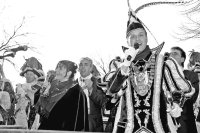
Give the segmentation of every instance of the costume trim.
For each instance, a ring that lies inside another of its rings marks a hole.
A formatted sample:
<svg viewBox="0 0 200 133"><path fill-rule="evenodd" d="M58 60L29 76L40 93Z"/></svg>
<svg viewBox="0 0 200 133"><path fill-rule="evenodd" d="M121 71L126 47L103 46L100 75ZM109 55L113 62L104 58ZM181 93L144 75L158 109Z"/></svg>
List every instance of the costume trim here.
<svg viewBox="0 0 200 133"><path fill-rule="evenodd" d="M127 123L125 131L125 133L132 133L132 132L134 128L134 109L132 99L131 86L130 82L130 78L127 79L128 85L128 86L126 90L126 94L125 92L126 96L126 100L127 114Z"/></svg>
<svg viewBox="0 0 200 133"><path fill-rule="evenodd" d="M186 97L190 97L194 94L195 90L192 86L184 77L183 71L181 71L181 69L177 63L173 58L168 58L170 59L166 61L167 67L169 69L166 69L165 72L166 75L168 80L167 79L169 86L170 84L170 88L172 92L177 90L176 89L176 88L184 92ZM172 89L171 85L175 86L174 87L174 90ZM168 70L168 73L167 71ZM174 74L171 74L172 73Z"/></svg>
<svg viewBox="0 0 200 133"><path fill-rule="evenodd" d="M163 61L164 63L163 57L162 55L158 55L157 58L156 63L157 65L155 67L155 73L154 88L153 97L152 114L152 121L154 125L155 132L158 133L165 133L161 123L160 114L160 110L159 112L160 106L160 97L161 83L162 71L163 65Z"/></svg>
<svg viewBox="0 0 200 133"><path fill-rule="evenodd" d="M123 95L120 99L119 103L116 114L114 123L114 127L112 133L116 133L117 132L118 124L118 123L120 120L121 115L122 105Z"/></svg>
<svg viewBox="0 0 200 133"><path fill-rule="evenodd" d="M79 105L80 107L79 103L80 105L80 92L79 92L78 105L77 111L76 112L76 116L75 120L74 129L73 131L76 131L77 122L79 110ZM85 110L84 109L84 111L85 111ZM84 119L85 121L85 118ZM84 124L85 124L85 123L84 122Z"/></svg>

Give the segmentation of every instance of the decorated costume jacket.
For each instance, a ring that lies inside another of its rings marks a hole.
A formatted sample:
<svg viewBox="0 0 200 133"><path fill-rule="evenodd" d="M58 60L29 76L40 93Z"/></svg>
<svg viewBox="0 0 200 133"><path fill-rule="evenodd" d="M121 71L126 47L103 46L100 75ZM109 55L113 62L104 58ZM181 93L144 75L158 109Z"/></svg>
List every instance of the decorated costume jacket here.
<svg viewBox="0 0 200 133"><path fill-rule="evenodd" d="M163 46L163 44L155 48L150 50L148 45L145 50L136 56L135 60L131 63L129 75L123 75L119 69L113 77L110 84L109 92L108 94L112 95L120 92L121 85L127 86L123 93L121 95L115 119L113 133L123 133L121 132L130 133L167 133L173 130L170 126L174 124L174 123L169 124L168 118L173 119L167 112L175 102L181 108L184 103L185 97L190 97L194 94L194 90L191 85L184 77L183 73L180 68L176 67L178 66L174 59L168 57L164 58L165 57L159 54ZM179 111L174 114L178 114L181 112Z"/></svg>

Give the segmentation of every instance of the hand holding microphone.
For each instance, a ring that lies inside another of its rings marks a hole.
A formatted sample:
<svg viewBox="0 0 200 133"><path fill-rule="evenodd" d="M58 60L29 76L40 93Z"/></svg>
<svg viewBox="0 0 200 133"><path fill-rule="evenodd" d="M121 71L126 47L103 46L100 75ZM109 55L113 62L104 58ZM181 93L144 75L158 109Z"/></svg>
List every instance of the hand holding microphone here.
<svg viewBox="0 0 200 133"><path fill-rule="evenodd" d="M135 58L139 50L139 49L138 45L136 48L135 46L135 44L133 49L133 47L129 47L126 51L125 49L125 58L123 63L121 63L125 66L130 66L131 63Z"/></svg>
<svg viewBox="0 0 200 133"><path fill-rule="evenodd" d="M122 75L128 75L129 73L129 69L128 68L131 64L131 63L135 58L139 50L139 45L140 44L136 43L134 44L134 48L132 47L128 47L130 48L126 49L124 53L125 53L125 57L124 61L121 65L121 71Z"/></svg>

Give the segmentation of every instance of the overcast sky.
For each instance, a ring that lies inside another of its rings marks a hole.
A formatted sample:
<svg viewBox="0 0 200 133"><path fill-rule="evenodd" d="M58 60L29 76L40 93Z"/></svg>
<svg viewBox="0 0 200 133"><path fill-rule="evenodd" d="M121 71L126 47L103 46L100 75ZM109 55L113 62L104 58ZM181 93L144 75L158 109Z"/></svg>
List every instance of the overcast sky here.
<svg viewBox="0 0 200 133"><path fill-rule="evenodd" d="M107 63L113 58L118 55L122 55L121 45L127 46L125 37L126 29L126 25L128 18L128 8L126 0L0 0L0 36L2 40L4 37L3 29L9 33L12 34L14 27L18 25L22 22L23 17L25 17L25 22L20 32L26 32L33 33L22 39L21 42L27 43L31 46L36 47L35 51L29 50L25 52L18 52L16 56L13 60L16 64L16 69L8 63L3 64L6 76L9 79L15 84L19 82L24 82L24 79L19 76L20 68L24 62L24 58L28 58L34 56L39 59L43 66L45 73L51 69L55 69L56 64L61 60L66 59L74 61L78 63L80 58L84 56L92 57L90 58L97 60L101 58ZM185 17L181 14L182 8L175 6L162 5L156 6L148 7L140 11L137 15L147 26L156 38L159 43L166 42L162 52L169 51L169 48L173 46L180 46L187 52L195 48L196 50L200 49L198 45L198 40L191 40L183 42L178 42L174 37L179 30L180 25L185 22ZM150 2L150 0L130 0L132 8L135 9L144 3ZM149 40L149 44L151 48L158 46L151 36L148 32Z"/></svg>

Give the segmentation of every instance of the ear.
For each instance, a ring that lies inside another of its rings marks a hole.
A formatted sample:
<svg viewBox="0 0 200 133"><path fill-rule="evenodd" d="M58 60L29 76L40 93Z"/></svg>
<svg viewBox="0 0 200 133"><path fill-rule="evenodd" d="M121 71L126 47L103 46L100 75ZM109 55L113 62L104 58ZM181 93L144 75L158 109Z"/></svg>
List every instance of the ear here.
<svg viewBox="0 0 200 133"><path fill-rule="evenodd" d="M71 76L72 72L70 71L68 71L66 75L66 78L69 78Z"/></svg>
<svg viewBox="0 0 200 133"><path fill-rule="evenodd" d="M184 63L185 62L185 58L181 57L181 62Z"/></svg>

